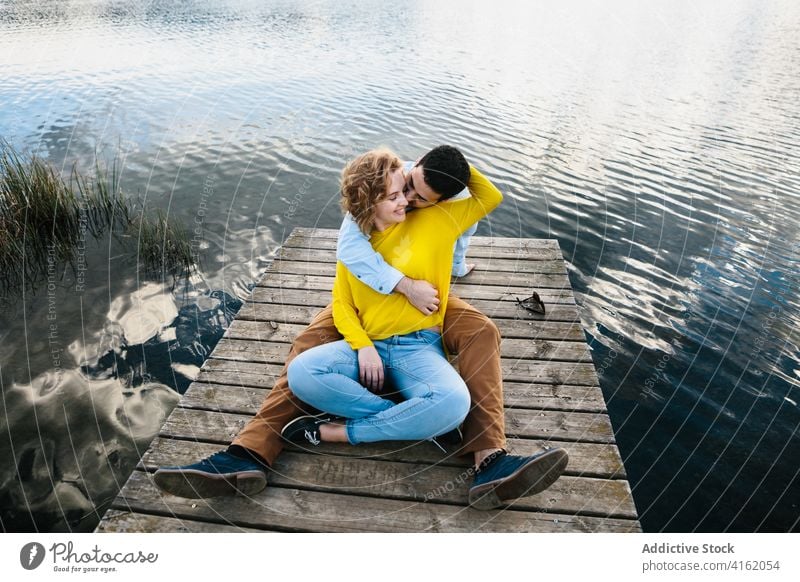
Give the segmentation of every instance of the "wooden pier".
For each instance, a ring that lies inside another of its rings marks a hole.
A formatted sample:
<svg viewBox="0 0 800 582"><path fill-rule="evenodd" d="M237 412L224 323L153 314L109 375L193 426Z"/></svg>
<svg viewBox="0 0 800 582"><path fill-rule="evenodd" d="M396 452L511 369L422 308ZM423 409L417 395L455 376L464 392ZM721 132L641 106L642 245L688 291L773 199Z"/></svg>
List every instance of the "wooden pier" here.
<svg viewBox="0 0 800 582"><path fill-rule="evenodd" d="M384 443L354 446L323 444L319 453L308 453L289 445L270 472L268 488L251 498L184 499L163 493L151 481L156 467L192 463L225 447L257 410L281 369L293 337L309 323L316 312L329 303L335 268L336 230L296 228L280 249L275 260L156 437L98 526L97 532L231 532L254 531L305 532L640 532L638 517L559 248L556 240L473 237L468 256L477 270L453 285L453 292L490 316L501 330L507 433L512 454L533 454L545 447L560 446L571 455L567 472L548 490L499 510L479 511L467 506L469 460L444 453L430 443ZM547 306L546 317L527 312L515 300L530 296L536 289Z"/></svg>

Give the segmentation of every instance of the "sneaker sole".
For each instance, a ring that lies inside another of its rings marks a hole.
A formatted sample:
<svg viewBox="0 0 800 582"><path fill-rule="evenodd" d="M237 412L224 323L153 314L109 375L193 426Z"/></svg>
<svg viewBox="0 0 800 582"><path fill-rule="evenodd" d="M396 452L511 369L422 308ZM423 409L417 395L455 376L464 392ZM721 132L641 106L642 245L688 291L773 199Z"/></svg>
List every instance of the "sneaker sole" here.
<svg viewBox="0 0 800 582"><path fill-rule="evenodd" d="M563 473L568 463L568 453L562 449L553 449L532 460L507 477L490 482L470 489L469 494L469 502L471 506L481 510L495 509L521 498L537 494L551 486Z"/></svg>
<svg viewBox="0 0 800 582"><path fill-rule="evenodd" d="M256 494L265 488L267 484L266 474L259 470L216 475L194 470L179 470L159 469L154 475L154 481L158 487L167 492L177 496L194 499L223 496L233 496L238 494L249 496Z"/></svg>

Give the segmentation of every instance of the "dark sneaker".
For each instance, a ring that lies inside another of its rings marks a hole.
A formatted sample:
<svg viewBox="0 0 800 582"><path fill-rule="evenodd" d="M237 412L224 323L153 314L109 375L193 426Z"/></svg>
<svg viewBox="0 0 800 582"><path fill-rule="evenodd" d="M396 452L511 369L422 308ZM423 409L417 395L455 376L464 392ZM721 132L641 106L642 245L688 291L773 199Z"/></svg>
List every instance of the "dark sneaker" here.
<svg viewBox="0 0 800 582"><path fill-rule="evenodd" d="M238 458L225 451L221 451L192 465L159 468L154 475L155 484L167 493L188 498L202 498L240 494L249 496L257 493L265 488L267 483L267 476L263 467L254 461Z"/></svg>
<svg viewBox="0 0 800 582"><path fill-rule="evenodd" d="M456 428L448 432L430 439L432 443L438 447L443 452L448 453L444 446L453 446L460 445L463 440L463 435L460 427L456 427Z"/></svg>
<svg viewBox="0 0 800 582"><path fill-rule="evenodd" d="M319 427L322 424L331 422L332 417L328 415L320 416L314 416L308 415L296 418L284 426L281 432L281 437L288 442L298 444L309 444L313 446L318 446L322 443Z"/></svg>
<svg viewBox="0 0 800 582"><path fill-rule="evenodd" d="M469 491L469 504L478 509L487 510L496 508L520 498L536 494L548 488L562 475L568 463L568 453L558 447L532 456L526 457L509 455L504 452L497 453L484 462L476 472L473 484Z"/></svg>

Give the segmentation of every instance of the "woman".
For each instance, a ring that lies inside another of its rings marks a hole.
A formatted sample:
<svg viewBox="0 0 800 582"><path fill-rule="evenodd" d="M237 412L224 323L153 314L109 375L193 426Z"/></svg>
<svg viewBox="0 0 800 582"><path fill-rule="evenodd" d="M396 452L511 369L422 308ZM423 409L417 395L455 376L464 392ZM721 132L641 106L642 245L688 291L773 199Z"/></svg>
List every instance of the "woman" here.
<svg viewBox="0 0 800 582"><path fill-rule="evenodd" d="M358 443L388 440L427 440L456 428L465 419L470 403L466 385L444 356L440 333L444 309L425 316L399 294L382 295L362 283L339 262L333 289L333 318L344 340L316 347L299 355L288 367L289 387L301 400L329 414L348 419L342 423L325 418L302 417L287 424L282 433L287 441L317 444L322 441ZM424 212L407 213L401 161L389 150L373 150L352 160L343 170L341 184L342 204L384 259L413 279L426 279L441 291L441 305L446 305L455 241L464 231L488 213L503 199L499 191L475 169L471 167L469 185L472 197L439 205ZM368 390L383 384L383 373L405 400L397 404Z"/></svg>

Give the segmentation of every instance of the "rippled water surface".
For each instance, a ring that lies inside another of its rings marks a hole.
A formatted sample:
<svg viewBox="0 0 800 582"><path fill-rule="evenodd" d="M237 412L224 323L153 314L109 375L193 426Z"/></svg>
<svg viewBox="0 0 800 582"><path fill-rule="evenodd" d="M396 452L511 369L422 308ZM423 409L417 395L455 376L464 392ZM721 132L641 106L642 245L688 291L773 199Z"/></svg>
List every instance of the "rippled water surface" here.
<svg viewBox="0 0 800 582"><path fill-rule="evenodd" d="M7 295L0 320L2 383L0 514L4 530L90 530L176 402L278 245L295 226L337 227L336 179L344 162L355 153L383 144L411 160L438 143L456 144L506 193L506 200L478 234L557 238L561 246L645 531L786 531L798 528L800 391L798 259L800 244L800 3L786 1L541 3L533 2L352 2L45 0L0 3L0 136L20 150L38 154L64 169L91 169L95 156L119 159L123 188L141 209L163 209L190 228L202 270L189 284L176 286L142 277L124 239L89 239L81 251L86 271L52 266L46 283Z"/></svg>

